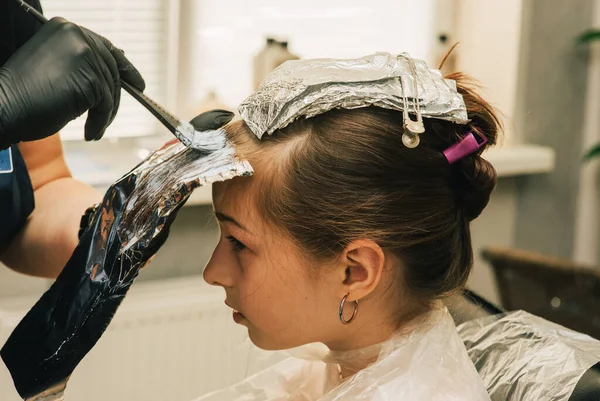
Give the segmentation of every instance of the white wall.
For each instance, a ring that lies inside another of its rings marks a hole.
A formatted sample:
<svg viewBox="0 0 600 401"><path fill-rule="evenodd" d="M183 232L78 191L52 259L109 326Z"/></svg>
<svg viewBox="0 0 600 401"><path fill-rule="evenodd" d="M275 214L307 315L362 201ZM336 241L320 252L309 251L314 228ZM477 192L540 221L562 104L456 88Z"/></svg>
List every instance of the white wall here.
<svg viewBox="0 0 600 401"><path fill-rule="evenodd" d="M457 49L457 69L471 75L481 83L485 100L489 101L504 115L505 127L505 134L504 145L510 145L518 142L518 135L513 124L514 111L517 98L518 80L518 66L522 25L523 0L497 0L493 1L471 0L456 0L456 40L461 43Z"/></svg>

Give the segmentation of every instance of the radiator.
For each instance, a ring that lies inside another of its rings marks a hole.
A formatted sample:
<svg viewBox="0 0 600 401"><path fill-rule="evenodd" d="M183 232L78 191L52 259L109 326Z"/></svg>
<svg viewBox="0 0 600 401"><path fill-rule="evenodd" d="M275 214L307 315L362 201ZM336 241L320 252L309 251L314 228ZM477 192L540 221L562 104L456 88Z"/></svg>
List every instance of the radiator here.
<svg viewBox="0 0 600 401"><path fill-rule="evenodd" d="M237 382L279 359L280 355L257 350L248 340L246 329L233 323L230 309L224 305L224 293L222 289L210 287L199 277L153 282L141 282L134 285L104 335L75 371L68 384L65 401L191 401L198 396ZM0 304L0 344L4 342L12 330L36 299L14 299ZM0 401L20 401L4 365L0 363Z"/></svg>

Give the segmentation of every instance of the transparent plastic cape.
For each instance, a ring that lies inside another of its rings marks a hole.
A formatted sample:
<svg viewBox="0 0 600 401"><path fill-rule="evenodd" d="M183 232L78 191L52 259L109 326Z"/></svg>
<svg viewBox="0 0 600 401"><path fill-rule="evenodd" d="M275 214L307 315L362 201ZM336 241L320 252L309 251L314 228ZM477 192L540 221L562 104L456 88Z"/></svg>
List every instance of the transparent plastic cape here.
<svg viewBox="0 0 600 401"><path fill-rule="evenodd" d="M366 349L347 352L327 352L321 345L311 344L288 351L291 356L231 387L202 396L195 401L340 401L344 400L363 401L386 401L390 400L413 401L459 401L481 401L490 399L481 380L466 351L465 347L446 308L434 310L418 321L410 331L399 332L383 343ZM368 367L345 379L340 378L340 365L357 367L361 364Z"/></svg>
<svg viewBox="0 0 600 401"><path fill-rule="evenodd" d="M202 133L212 147L205 152L189 149L177 141L169 143L152 154L108 189L101 204L92 216L73 254L54 283L26 315L12 333L0 352L2 358L11 374L16 388L22 398L40 401L62 401L62 393L72 372L101 337L140 270L154 255L166 241L171 223L194 189L200 186L252 173L251 165L237 159L233 147L225 141L225 131L207 131ZM214 137L222 137L222 146L214 148Z"/></svg>
<svg viewBox="0 0 600 401"><path fill-rule="evenodd" d="M469 121L464 100L457 90L455 81L444 78L439 70L429 69L424 61L412 58L406 53L395 55L381 52L356 59L312 59L287 61L265 78L258 90L251 94L238 108L240 115L255 135L260 139L265 134L269 135L301 117L312 117L336 108L351 109L370 106L376 106L393 110L413 112L418 108L423 117L443 119L464 125Z"/></svg>
<svg viewBox="0 0 600 401"><path fill-rule="evenodd" d="M568 401L579 380L588 369L600 361L600 342L588 336L565 328L523 311L519 311L468 321L459 326L458 330L472 360L484 381L492 400L513 401L531 400L542 401Z"/></svg>

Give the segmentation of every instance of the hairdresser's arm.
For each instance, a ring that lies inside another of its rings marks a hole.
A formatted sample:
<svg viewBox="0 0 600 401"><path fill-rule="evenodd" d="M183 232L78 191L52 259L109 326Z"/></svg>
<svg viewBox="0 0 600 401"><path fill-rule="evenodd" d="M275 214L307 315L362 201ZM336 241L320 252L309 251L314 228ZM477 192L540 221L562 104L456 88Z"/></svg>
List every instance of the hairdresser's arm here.
<svg viewBox="0 0 600 401"><path fill-rule="evenodd" d="M0 255L0 261L18 272L31 275L53 278L57 276L68 260L78 242L78 233L81 217L89 206L101 200L101 195L88 185L73 179L64 159L61 143L58 134L42 140L19 144L19 148L26 163L34 191L35 208L27 223L4 254Z"/></svg>

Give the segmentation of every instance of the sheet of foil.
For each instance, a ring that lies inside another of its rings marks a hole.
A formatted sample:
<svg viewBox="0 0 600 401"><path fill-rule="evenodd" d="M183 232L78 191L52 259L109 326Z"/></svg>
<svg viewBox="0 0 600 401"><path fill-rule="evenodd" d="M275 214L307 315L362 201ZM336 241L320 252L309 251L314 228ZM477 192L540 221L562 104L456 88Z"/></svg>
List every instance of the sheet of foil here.
<svg viewBox="0 0 600 401"><path fill-rule="evenodd" d="M600 361L600 341L583 334L570 330L523 311L519 311L467 321L457 328L470 356L484 382L492 400L513 401L531 400L542 401L567 401L584 373Z"/></svg>
<svg viewBox="0 0 600 401"><path fill-rule="evenodd" d="M357 59L315 59L287 61L266 77L260 87L239 106L239 114L258 138L282 128L301 117L309 118L337 108L351 109L370 106L375 106L404 112L405 106L404 97L406 97L408 111L413 113L416 107L415 100L418 99L420 111L423 117L446 120L465 125L469 121L465 104L461 95L457 92L455 81L444 79L440 71L428 68L424 61L411 58L406 52L396 56L388 53L377 53Z"/></svg>
<svg viewBox="0 0 600 401"><path fill-rule="evenodd" d="M16 388L23 399L61 401L62 392L72 372L103 334L139 272L157 252L167 239L169 228L177 212L197 187L239 176L252 174L252 169L248 162L237 160L233 147L225 142L216 151L213 147L205 152L189 149L178 141L174 141L155 152L109 188L87 227L81 235L79 244L55 282L26 315L12 333L0 352L1 356L11 375ZM224 131L207 133L207 139L211 139L210 135L225 135ZM145 216L141 221L138 214Z"/></svg>
<svg viewBox="0 0 600 401"><path fill-rule="evenodd" d="M136 189L127 199L124 208L129 219L125 216L126 223L121 225L119 232L124 242L122 251L126 252L139 241L146 242L151 241L159 232L165 219L182 204L196 187L206 185L240 176L252 174L253 170L248 162L238 160L233 145L225 141L226 133L222 128L218 130L202 132L204 153L198 151L198 146L191 150L177 142L171 147L160 150L151 155L132 172L137 176Z"/></svg>

